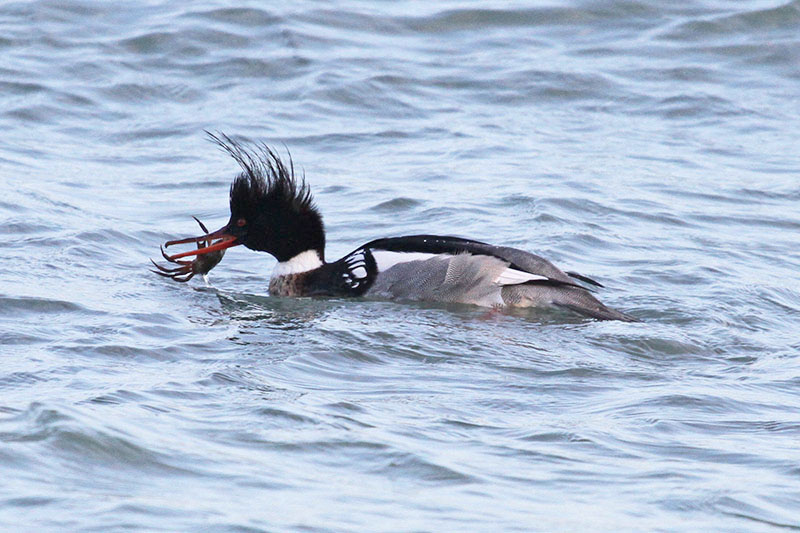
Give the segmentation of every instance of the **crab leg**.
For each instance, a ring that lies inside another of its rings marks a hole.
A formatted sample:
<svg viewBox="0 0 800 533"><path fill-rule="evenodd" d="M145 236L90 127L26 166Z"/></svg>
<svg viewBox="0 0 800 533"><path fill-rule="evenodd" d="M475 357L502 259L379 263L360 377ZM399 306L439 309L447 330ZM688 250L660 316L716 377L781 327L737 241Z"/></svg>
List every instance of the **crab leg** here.
<svg viewBox="0 0 800 533"><path fill-rule="evenodd" d="M193 261L177 260L171 259L169 255L167 255L162 245L160 248L161 250L162 255L166 260L170 262L175 263L182 265L191 266L192 262Z"/></svg>
<svg viewBox="0 0 800 533"><path fill-rule="evenodd" d="M191 271L191 265L183 265L173 268L168 268L160 265L156 263L151 259L151 263L161 272L156 273L163 273L170 274L179 273L177 274L187 273Z"/></svg>

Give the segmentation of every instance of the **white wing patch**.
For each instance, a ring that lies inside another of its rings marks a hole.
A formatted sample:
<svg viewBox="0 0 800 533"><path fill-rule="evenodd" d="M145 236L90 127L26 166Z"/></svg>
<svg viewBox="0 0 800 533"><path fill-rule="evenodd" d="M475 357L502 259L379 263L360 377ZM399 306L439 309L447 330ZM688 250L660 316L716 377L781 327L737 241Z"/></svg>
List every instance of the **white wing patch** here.
<svg viewBox="0 0 800 533"><path fill-rule="evenodd" d="M550 279L545 276L530 273L511 268L507 268L493 281L499 285L515 285L537 280L545 280Z"/></svg>
<svg viewBox="0 0 800 533"><path fill-rule="evenodd" d="M372 255L376 263L379 272L383 272L398 264L414 261L424 261L435 257L448 258L453 256L449 254L440 254L417 252L399 252L383 250L372 250Z"/></svg>

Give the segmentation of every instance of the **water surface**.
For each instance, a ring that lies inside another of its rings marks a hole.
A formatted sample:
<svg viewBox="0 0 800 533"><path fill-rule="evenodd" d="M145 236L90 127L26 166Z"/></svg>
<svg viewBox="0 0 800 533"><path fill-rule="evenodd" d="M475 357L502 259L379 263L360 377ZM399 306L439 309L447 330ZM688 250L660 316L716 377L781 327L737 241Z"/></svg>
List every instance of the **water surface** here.
<svg viewBox="0 0 800 533"><path fill-rule="evenodd" d="M800 529L799 230L800 2L577 2L296 3L266 7L258 2L107 2L103 1L11 1L0 6L0 442L0 529L50 531L764 531ZM227 189L237 166L204 138L204 128L288 149L312 186L328 227L329 259L374 238L423 232L454 234L528 249L603 282L602 300L642 319L642 324L598 322L558 313L492 313L472 307L268 298L265 290L273 259L242 249L231 249L209 280L178 284L149 273L148 260L166 239L197 232L192 214L216 228L227 219Z"/></svg>

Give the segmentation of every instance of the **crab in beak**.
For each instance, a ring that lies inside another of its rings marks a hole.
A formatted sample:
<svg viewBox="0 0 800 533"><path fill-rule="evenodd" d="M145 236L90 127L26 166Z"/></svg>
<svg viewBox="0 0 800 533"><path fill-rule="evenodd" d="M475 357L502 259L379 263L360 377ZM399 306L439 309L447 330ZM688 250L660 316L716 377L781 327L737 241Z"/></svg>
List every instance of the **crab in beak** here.
<svg viewBox="0 0 800 533"><path fill-rule="evenodd" d="M151 259L151 263L158 269L151 271L162 276L167 277L179 282L187 282L197 274L205 275L221 261L227 248L241 244L236 237L227 233L227 226L210 233L202 222L193 216L205 234L201 236L177 240L168 241L161 248L161 253L165 260L178 266L171 268L160 265ZM165 252L164 247L192 242L197 243L197 249L186 252L170 255ZM180 258L196 255L195 260L187 261Z"/></svg>

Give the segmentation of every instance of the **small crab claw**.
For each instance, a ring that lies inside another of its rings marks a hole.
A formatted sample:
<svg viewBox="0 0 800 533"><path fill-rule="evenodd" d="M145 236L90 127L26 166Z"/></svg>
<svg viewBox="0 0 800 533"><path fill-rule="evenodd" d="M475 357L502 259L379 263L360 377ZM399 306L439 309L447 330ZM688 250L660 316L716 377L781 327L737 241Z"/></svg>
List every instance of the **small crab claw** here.
<svg viewBox="0 0 800 533"><path fill-rule="evenodd" d="M150 271L162 276L171 278L176 281L181 282L187 282L196 274L193 270L191 261L187 261L173 260L167 255L162 246L161 249L162 256L168 261L179 266L172 268L168 268L158 264L151 259L151 263L159 270L152 270Z"/></svg>
<svg viewBox="0 0 800 533"><path fill-rule="evenodd" d="M224 249L219 250L197 255L193 261L188 261L180 260L173 256L169 256L165 251L162 245L160 249L163 258L170 263L177 265L176 267L170 268L160 265L151 259L151 263L158 269L150 271L162 276L167 277L179 282L188 282L196 274L200 274L205 275L221 261L225 253ZM200 250L211 246L213 238L209 238L201 240L197 239L197 249ZM195 217L193 217L202 229L204 233L208 234L208 230L200 220ZM217 244L223 241L217 241Z"/></svg>
<svg viewBox="0 0 800 533"><path fill-rule="evenodd" d="M197 222L204 233L207 234L209 233L206 227L197 217L193 216L191 217ZM203 246L204 248L205 246L205 242Z"/></svg>

